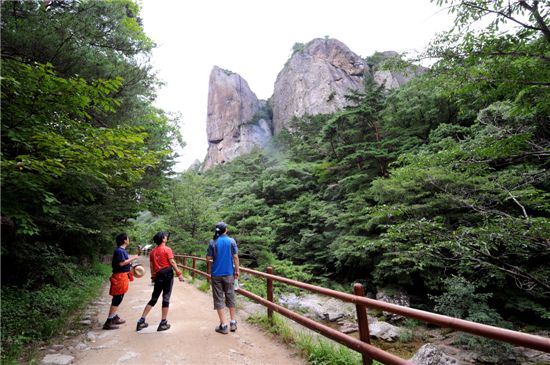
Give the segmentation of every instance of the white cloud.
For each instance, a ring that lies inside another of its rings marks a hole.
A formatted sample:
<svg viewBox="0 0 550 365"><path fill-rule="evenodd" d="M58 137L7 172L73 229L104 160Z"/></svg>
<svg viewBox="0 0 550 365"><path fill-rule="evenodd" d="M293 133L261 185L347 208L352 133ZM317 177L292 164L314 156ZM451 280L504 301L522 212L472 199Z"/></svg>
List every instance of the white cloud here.
<svg viewBox="0 0 550 365"><path fill-rule="evenodd" d="M291 54L292 45L297 42L306 43L313 39L327 36L340 40L361 57L366 57L377 51L394 50L400 52L422 50L437 32L450 28L450 18L445 11L426 0L394 0L390 1L358 0L280 0L276 1L248 0L142 0L141 18L146 32L158 45L153 54L153 64L159 76L166 84L158 93L157 106L169 112L181 112L183 122L182 133L187 145L181 153L176 169L181 172L197 159L203 161L207 150L206 127L208 84L211 68L217 66L238 73L245 79L258 98L266 99L271 96L276 78Z"/></svg>

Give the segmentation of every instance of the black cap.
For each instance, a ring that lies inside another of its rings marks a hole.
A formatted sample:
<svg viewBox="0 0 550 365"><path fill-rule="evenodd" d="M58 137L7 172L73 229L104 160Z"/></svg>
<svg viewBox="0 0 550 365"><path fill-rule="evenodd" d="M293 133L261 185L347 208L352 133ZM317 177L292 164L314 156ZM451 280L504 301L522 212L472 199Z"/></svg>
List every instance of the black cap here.
<svg viewBox="0 0 550 365"><path fill-rule="evenodd" d="M225 222L221 221L222 222L218 222L215 227L216 232L223 232L227 228L227 224Z"/></svg>

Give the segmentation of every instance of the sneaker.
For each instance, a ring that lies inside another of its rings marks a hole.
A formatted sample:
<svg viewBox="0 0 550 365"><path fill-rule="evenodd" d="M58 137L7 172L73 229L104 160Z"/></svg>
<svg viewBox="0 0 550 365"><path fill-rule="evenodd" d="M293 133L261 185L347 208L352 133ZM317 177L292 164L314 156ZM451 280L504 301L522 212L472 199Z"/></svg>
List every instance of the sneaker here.
<svg viewBox="0 0 550 365"><path fill-rule="evenodd" d="M104 325L103 324L103 329L106 330L110 330L117 329L120 327L116 325L115 324L113 319L107 319Z"/></svg>
<svg viewBox="0 0 550 365"><path fill-rule="evenodd" d="M117 315L115 315L115 317L113 319L113 323L117 325L126 323L126 321L122 319Z"/></svg>
<svg viewBox="0 0 550 365"><path fill-rule="evenodd" d="M168 330L171 326L170 324L166 322L164 323L161 322L158 327L157 330L158 331L163 331Z"/></svg>
<svg viewBox="0 0 550 365"><path fill-rule="evenodd" d="M144 322L137 322L137 324L136 331L140 331L140 330L145 328L148 327L148 323Z"/></svg>
<svg viewBox="0 0 550 365"><path fill-rule="evenodd" d="M222 334L228 334L228 326L226 325L221 325L221 324L215 328L215 331Z"/></svg>
<svg viewBox="0 0 550 365"><path fill-rule="evenodd" d="M230 330L231 332L235 332L237 329L237 322L236 320L232 320L231 322L230 320Z"/></svg>

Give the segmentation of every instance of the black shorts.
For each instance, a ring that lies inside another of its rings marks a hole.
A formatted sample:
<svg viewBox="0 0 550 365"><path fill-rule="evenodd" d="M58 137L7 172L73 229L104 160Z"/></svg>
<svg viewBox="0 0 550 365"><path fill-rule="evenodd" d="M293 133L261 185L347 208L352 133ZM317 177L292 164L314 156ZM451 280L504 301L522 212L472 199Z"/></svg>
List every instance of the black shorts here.
<svg viewBox="0 0 550 365"><path fill-rule="evenodd" d="M161 270L156 274L154 282L154 288L152 296L153 299L159 299L161 292L163 296L162 301L164 305L165 303L169 303L171 295L173 285L173 281L174 275L172 267L168 267Z"/></svg>

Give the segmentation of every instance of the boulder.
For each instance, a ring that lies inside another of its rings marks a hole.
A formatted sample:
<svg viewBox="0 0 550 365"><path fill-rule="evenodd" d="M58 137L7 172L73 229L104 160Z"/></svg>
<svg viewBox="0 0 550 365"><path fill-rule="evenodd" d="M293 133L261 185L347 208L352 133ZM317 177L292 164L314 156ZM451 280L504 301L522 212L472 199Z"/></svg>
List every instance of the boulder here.
<svg viewBox="0 0 550 365"><path fill-rule="evenodd" d="M304 315L311 318L333 322L343 318L356 318L356 314L355 305L348 303L344 303L340 300L323 296L312 294L302 296L298 296L295 294L291 293L286 295L282 295L279 299L279 303L292 310L304 313Z"/></svg>
<svg viewBox="0 0 550 365"><path fill-rule="evenodd" d="M410 360L412 362L417 365L459 365L463 364L463 363L452 357L445 354L439 347L429 343L422 346L417 352Z"/></svg>
<svg viewBox="0 0 550 365"><path fill-rule="evenodd" d="M369 332L370 336L376 338L384 340L390 342L394 342L398 340L400 336L400 330L399 328L388 323L383 321L378 321L370 322L369 320Z"/></svg>
<svg viewBox="0 0 550 365"><path fill-rule="evenodd" d="M376 295L376 299L384 302L398 305L408 307L410 307L410 299L408 295L404 290L400 289L396 289L382 288L384 289L379 289ZM383 311L384 318L389 321L397 321L404 318L403 316L389 312Z"/></svg>

